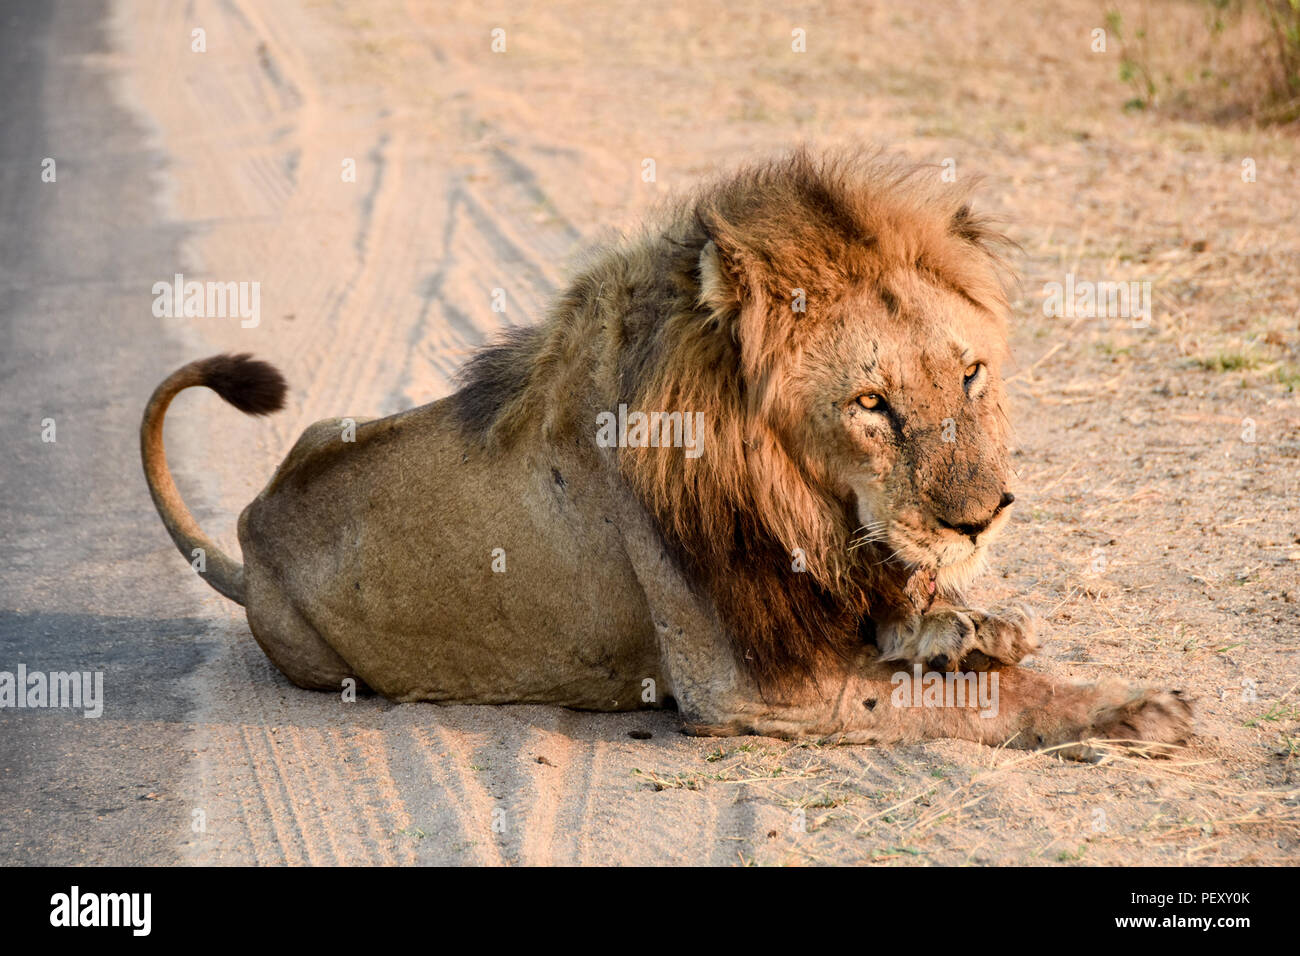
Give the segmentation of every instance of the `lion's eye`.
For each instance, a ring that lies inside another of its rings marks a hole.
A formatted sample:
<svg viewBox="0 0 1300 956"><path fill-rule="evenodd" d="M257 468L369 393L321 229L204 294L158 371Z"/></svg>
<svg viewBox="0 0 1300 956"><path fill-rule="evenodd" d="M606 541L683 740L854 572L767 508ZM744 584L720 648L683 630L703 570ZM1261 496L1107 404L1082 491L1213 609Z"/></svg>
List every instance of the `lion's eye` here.
<svg viewBox="0 0 1300 956"><path fill-rule="evenodd" d="M976 362L967 366L964 371L964 385L969 388L975 381L984 367L982 363Z"/></svg>
<svg viewBox="0 0 1300 956"><path fill-rule="evenodd" d="M856 399L857 404L865 409L877 411L882 410L885 406L885 399L877 393L865 393Z"/></svg>

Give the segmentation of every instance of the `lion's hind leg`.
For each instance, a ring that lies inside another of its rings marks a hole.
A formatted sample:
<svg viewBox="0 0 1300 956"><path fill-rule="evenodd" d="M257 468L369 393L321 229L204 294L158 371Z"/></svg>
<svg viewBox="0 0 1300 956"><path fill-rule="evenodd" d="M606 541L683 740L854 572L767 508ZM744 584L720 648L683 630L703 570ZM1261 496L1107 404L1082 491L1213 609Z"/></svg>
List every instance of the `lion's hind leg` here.
<svg viewBox="0 0 1300 956"><path fill-rule="evenodd" d="M365 687L364 683L350 666L319 634L294 606L274 585L254 573L248 575L248 597L247 614L249 627L259 645L274 665L294 684L305 689L342 691L346 679L354 679L357 690Z"/></svg>

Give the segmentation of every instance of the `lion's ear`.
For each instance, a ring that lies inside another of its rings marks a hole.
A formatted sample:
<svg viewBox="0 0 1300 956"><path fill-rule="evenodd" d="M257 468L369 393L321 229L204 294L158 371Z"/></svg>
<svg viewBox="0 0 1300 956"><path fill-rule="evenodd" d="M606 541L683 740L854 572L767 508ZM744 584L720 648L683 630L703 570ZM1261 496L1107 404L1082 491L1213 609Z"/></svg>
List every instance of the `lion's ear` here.
<svg viewBox="0 0 1300 956"><path fill-rule="evenodd" d="M953 214L949 227L952 234L979 247L986 253L995 257L999 248L1011 245L1008 239L996 229L990 220L974 212L969 203L965 203Z"/></svg>
<svg viewBox="0 0 1300 956"><path fill-rule="evenodd" d="M975 217L969 203L965 203L953 215L950 225L952 233L966 240L978 243L982 241L986 231L982 222Z"/></svg>
<svg viewBox="0 0 1300 956"><path fill-rule="evenodd" d="M714 240L708 240L701 250L698 269L699 279L699 303L715 314L725 315L734 312L742 302L741 285L735 272L724 259Z"/></svg>

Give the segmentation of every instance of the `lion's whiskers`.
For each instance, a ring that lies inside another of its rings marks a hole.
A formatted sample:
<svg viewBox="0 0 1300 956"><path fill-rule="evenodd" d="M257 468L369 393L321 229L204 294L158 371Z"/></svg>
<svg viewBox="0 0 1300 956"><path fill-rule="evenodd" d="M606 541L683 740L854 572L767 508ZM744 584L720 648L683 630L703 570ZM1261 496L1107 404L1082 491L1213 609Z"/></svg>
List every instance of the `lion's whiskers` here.
<svg viewBox="0 0 1300 956"><path fill-rule="evenodd" d="M877 531L882 530L888 525L888 521L882 519L869 522L856 529L851 533L855 535L860 532L867 531Z"/></svg>
<svg viewBox="0 0 1300 956"><path fill-rule="evenodd" d="M885 540L885 535L881 533L864 535L850 540L847 550L851 551Z"/></svg>
<svg viewBox="0 0 1300 956"><path fill-rule="evenodd" d="M850 552L877 542L886 540L889 522L885 520L875 520L866 523L851 533L847 548Z"/></svg>
<svg viewBox="0 0 1300 956"><path fill-rule="evenodd" d="M887 523L882 521L865 525L851 536L848 545L848 550L851 551L887 539ZM857 532L866 532L861 534Z"/></svg>

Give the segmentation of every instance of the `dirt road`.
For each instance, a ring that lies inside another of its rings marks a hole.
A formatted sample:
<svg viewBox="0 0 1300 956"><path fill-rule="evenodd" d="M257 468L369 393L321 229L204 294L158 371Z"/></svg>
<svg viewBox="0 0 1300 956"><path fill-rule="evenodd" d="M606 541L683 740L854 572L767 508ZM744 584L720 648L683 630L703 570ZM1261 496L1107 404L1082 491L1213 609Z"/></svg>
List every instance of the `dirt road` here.
<svg viewBox="0 0 1300 956"><path fill-rule="evenodd" d="M933 22L877 4L761 14L727 3L703 26L690 4L560 5L206 1L118 3L18 3L0 37L0 293L5 505L0 517L0 669L103 671L105 713L0 710L0 863L1229 863L1295 863L1298 855L1300 428L1296 275L1300 272L1300 150L1293 136L1125 112L1116 63L1088 51L1093 4L962 5ZM534 321L583 250L711 169L805 141L870 141L986 182L980 198L1023 246L1014 378L1021 505L980 592L990 604L1025 594L1051 621L1050 642L1030 666L1089 680L1107 673L1181 687L1197 698L1200 738L1179 760L1085 766L950 741L895 749L800 747L758 738L716 741L682 738L672 715L591 715L541 707L433 707L297 691L263 659L237 609L188 572L153 512L139 469L135 429L150 389L181 362L223 350L250 351L281 366L293 388L286 412L246 421L208 394L183 394L167 419L168 457L191 510L233 552L233 522L307 423L327 416L385 414L444 395L462 358L500 326ZM1152 283L1152 321L1047 317L1044 286L1067 276ZM258 319L154 317L154 283L188 279L260 284Z"/></svg>

